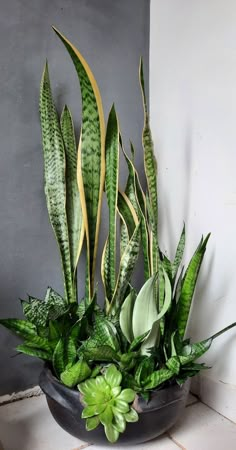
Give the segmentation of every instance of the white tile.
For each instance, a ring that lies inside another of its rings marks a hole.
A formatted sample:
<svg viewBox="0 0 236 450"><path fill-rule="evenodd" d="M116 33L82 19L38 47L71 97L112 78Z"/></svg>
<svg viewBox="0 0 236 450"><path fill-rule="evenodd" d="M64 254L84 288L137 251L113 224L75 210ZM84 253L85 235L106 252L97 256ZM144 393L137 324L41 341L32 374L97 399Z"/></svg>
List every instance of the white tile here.
<svg viewBox="0 0 236 450"><path fill-rule="evenodd" d="M193 404L198 402L199 401L197 397L194 395L190 393L189 392L188 398L186 404L186 406L189 406Z"/></svg>
<svg viewBox="0 0 236 450"><path fill-rule="evenodd" d="M236 424L231 422L201 403L199 402L186 408L183 417L180 422L171 429L169 433L178 444L187 450L224 450L222 449L232 450L236 450Z"/></svg>
<svg viewBox="0 0 236 450"><path fill-rule="evenodd" d="M70 450L78 448L85 443L71 436L60 428L53 418L47 406L45 396L42 396L15 402L0 407L0 434L2 443L4 450Z"/></svg>
<svg viewBox="0 0 236 450"><path fill-rule="evenodd" d="M167 450L179 450L179 447L174 444L168 436L164 435L162 436L149 442L137 445L129 446L120 446L116 445L115 447L113 446L107 446L105 447L97 445L93 445L90 450L102 450L106 449L109 450L113 449L118 450Z"/></svg>

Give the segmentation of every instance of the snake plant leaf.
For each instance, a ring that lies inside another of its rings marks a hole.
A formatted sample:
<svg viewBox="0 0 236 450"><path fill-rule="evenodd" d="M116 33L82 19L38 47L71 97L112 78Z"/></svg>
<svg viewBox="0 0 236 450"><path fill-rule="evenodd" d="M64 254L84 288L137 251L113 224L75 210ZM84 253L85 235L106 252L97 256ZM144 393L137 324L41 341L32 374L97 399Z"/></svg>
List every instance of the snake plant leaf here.
<svg viewBox="0 0 236 450"><path fill-rule="evenodd" d="M64 145L57 114L53 100L51 90L47 63L46 62L42 78L40 90L40 115L42 134L43 149L44 155L44 170L45 192L48 212L50 221L56 237L60 252L64 279L65 297L68 303L74 302L73 295L72 276L67 219L66 212L66 192L65 169L66 162Z"/></svg>
<svg viewBox="0 0 236 450"><path fill-rule="evenodd" d="M135 338L131 343L129 348L129 352L132 352L138 350L142 343L148 335L151 332L149 331L146 332L142 334L142 335Z"/></svg>
<svg viewBox="0 0 236 450"><path fill-rule="evenodd" d="M157 276L156 274L151 277L146 282L141 289L137 297L134 305L133 312L132 324L134 339L152 329L152 325L156 322L158 318L158 314L156 300L154 294L154 286Z"/></svg>
<svg viewBox="0 0 236 450"><path fill-rule="evenodd" d="M23 353L27 355L39 358L46 361L51 361L51 353L47 352L48 351L41 350L37 348L28 347L27 345L23 344L16 346L16 350L21 353Z"/></svg>
<svg viewBox="0 0 236 450"><path fill-rule="evenodd" d="M65 106L62 113L60 122L66 157L66 207L68 227L72 273L74 286L76 286L76 269L81 251L84 237L84 228L82 210L77 182L77 149L73 122L71 113L68 107ZM74 295L76 295L76 289L74 289Z"/></svg>
<svg viewBox="0 0 236 450"><path fill-rule="evenodd" d="M150 214L152 233L152 243L153 241L152 250L152 272L153 274L158 271L158 250L157 252L158 244L158 208L157 185L157 165L154 153L153 144L149 122L144 82L143 65L142 58L140 64L139 76L143 102L144 114L144 125L142 137L144 154L144 165L147 182L148 191L150 203Z"/></svg>
<svg viewBox="0 0 236 450"><path fill-rule="evenodd" d="M140 234L139 232L140 224L138 223L130 240L121 258L119 272L116 285L115 291L107 312L110 313L116 314L123 302L135 265L138 258L139 250Z"/></svg>
<svg viewBox="0 0 236 450"><path fill-rule="evenodd" d="M172 281L172 266L171 262L167 257L166 255L162 253L162 259L161 264L163 268L167 274L170 280Z"/></svg>
<svg viewBox="0 0 236 450"><path fill-rule="evenodd" d="M119 351L119 342L117 336L117 331L114 325L107 318L98 316L95 319L94 329L94 333L92 335L92 339L97 341L100 345L108 345L112 347L115 351Z"/></svg>
<svg viewBox="0 0 236 450"><path fill-rule="evenodd" d="M145 384L144 382L143 388L146 390L150 389L154 389L159 386L166 381L173 377L173 372L169 369L164 368L157 371L155 371L147 378Z"/></svg>
<svg viewBox="0 0 236 450"><path fill-rule="evenodd" d="M84 355L85 359L89 361L108 362L112 362L119 361L119 356L113 348L108 345L98 345L96 341L90 341L90 345L83 350L82 354Z"/></svg>
<svg viewBox="0 0 236 450"><path fill-rule="evenodd" d="M135 371L135 380L137 383L137 384L141 386L142 384L147 378L154 370L155 366L155 362L153 358L149 357L144 357L141 361L137 367Z"/></svg>
<svg viewBox="0 0 236 450"><path fill-rule="evenodd" d="M120 258L122 258L124 252L128 244L129 240L129 234L127 225L124 218L118 208L118 214L120 218Z"/></svg>
<svg viewBox="0 0 236 450"><path fill-rule="evenodd" d="M178 356L174 356L170 358L169 358L166 363L166 367L170 370L171 370L173 374L178 375L180 370L181 365L180 364L180 360Z"/></svg>
<svg viewBox="0 0 236 450"><path fill-rule="evenodd" d="M55 290L50 287L48 287L45 297L44 301L47 306L48 310L48 313L47 318L50 320L55 320L61 316L68 310L68 306L66 305L64 300Z"/></svg>
<svg viewBox="0 0 236 450"><path fill-rule="evenodd" d="M75 386L79 383L83 381L91 375L91 370L87 363L82 359L73 364L70 368L69 368L62 372L60 376L61 381L67 386L71 388Z"/></svg>
<svg viewBox="0 0 236 450"><path fill-rule="evenodd" d="M117 430L112 424L109 424L104 426L105 433L107 438L110 443L114 443L118 440L119 436L119 432Z"/></svg>
<svg viewBox="0 0 236 450"><path fill-rule="evenodd" d="M198 343L190 344L186 347L188 348L183 348L183 354L179 356L179 360L182 366L183 365L188 364L193 361L194 361L202 356L210 347L212 343L213 340L214 339L210 338L205 340ZM188 352L188 354L185 353Z"/></svg>
<svg viewBox="0 0 236 450"><path fill-rule="evenodd" d="M164 302L161 310L158 314L155 301L155 279L153 279L152 288L152 295L151 293L152 303L151 308L149 314L150 314L149 325L151 325L150 332L142 344L141 348L141 352L143 355L147 355L150 348L155 346L159 338L159 333L160 321L164 316L168 310L171 304L172 296L171 284L167 274L164 268L162 268L164 277L164 283L165 289ZM151 319L151 314L153 314L154 320ZM133 316L133 320L135 320L134 318ZM155 316L154 314L155 310Z"/></svg>
<svg viewBox="0 0 236 450"><path fill-rule="evenodd" d="M108 300L110 301L115 288L116 278L116 215L118 194L119 156L119 125L114 105L113 105L109 114L107 126L105 146L106 161L105 180L105 189L107 197L109 212L109 232L107 245L106 264L107 269L104 275L107 287L106 290L109 294Z"/></svg>
<svg viewBox="0 0 236 450"><path fill-rule="evenodd" d="M181 263L185 247L185 223L183 227L183 228L178 244L175 256L174 261L172 265L172 276L173 280L175 280L180 264Z"/></svg>
<svg viewBox="0 0 236 450"><path fill-rule="evenodd" d="M82 104L82 123L78 157L78 183L83 214L87 244L88 264L88 290L90 299L92 298L94 287L94 278L98 240L98 236L100 224L102 199L105 175L105 126L103 109L101 97L98 86L90 68L84 58L71 42L56 29L54 30L65 46L72 59L79 79L81 92Z"/></svg>
<svg viewBox="0 0 236 450"><path fill-rule="evenodd" d="M40 336L36 335L37 336L32 336L27 338L24 343L27 347L32 347L32 348L44 350L48 352L48 353L52 353L52 349L53 347L52 343L49 342L48 339L44 338Z"/></svg>
<svg viewBox="0 0 236 450"><path fill-rule="evenodd" d="M89 431L96 429L100 422L99 416L94 416L90 418L87 418L86 423L86 430Z"/></svg>
<svg viewBox="0 0 236 450"><path fill-rule="evenodd" d="M184 337L185 331L187 324L189 313L196 284L198 276L201 266L210 234L208 234L205 239L201 241L194 254L187 268L186 272L184 276L180 298L178 304L178 308L177 321L179 333L182 338Z"/></svg>
<svg viewBox="0 0 236 450"><path fill-rule="evenodd" d="M121 145L124 156L125 157L129 173L125 193L133 206L141 225L140 227L141 235L142 249L144 257L144 268L145 282L151 275L150 271L149 250L149 239L146 219L145 218L146 211L145 210L145 201L142 194L142 189L139 180L138 175L133 163L128 156L125 151L123 147L122 140ZM132 155L134 152L133 146L131 142L131 149Z"/></svg>
<svg viewBox="0 0 236 450"><path fill-rule="evenodd" d="M46 326L48 319L48 315L49 309L47 304L42 300L37 299L35 298L29 297L29 302L22 300L21 303L24 315L28 321L32 322L34 325L44 327Z"/></svg>
<svg viewBox="0 0 236 450"><path fill-rule="evenodd" d="M32 323L28 321L19 319L0 319L0 324L7 328L11 331L20 336L23 338L30 338L37 335L37 331L36 326Z"/></svg>
<svg viewBox="0 0 236 450"><path fill-rule="evenodd" d="M120 327L123 334L129 343L131 343L134 339L132 327L132 318L134 303L136 298L136 294L134 290L131 290L131 291L124 301L121 307L119 322L120 320Z"/></svg>
<svg viewBox="0 0 236 450"><path fill-rule="evenodd" d="M60 378L60 374L65 371L66 368L68 364L72 363L73 364L77 356L76 347L73 339L69 337L70 338L64 339L60 339L57 344L54 351L52 361L54 370L58 378Z"/></svg>
<svg viewBox="0 0 236 450"><path fill-rule="evenodd" d="M125 193L119 190L118 195L118 203L117 207L120 214L123 217L128 229L129 236L131 239L131 237L134 232L135 228L139 222L139 219L133 206L131 202Z"/></svg>

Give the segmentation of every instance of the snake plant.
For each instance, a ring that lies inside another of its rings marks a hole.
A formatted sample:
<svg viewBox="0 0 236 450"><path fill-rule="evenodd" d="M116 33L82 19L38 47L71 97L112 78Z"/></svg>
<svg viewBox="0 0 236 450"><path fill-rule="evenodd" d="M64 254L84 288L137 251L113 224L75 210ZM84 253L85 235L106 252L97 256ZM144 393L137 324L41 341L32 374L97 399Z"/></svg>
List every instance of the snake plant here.
<svg viewBox="0 0 236 450"><path fill-rule="evenodd" d="M100 92L92 71L82 55L59 30L53 29L70 55L78 76L82 101L82 124L78 143L74 130L73 118L67 105L59 116L53 99L47 62L44 69L40 89L40 117L42 134L44 165L44 186L49 218L59 247L64 285L64 294L60 295L51 288L47 289L44 300L30 296L21 302L25 319L2 319L0 323L24 339L23 343L17 346L17 351L43 359L49 363L55 376L67 387L80 390L85 408L82 415L89 431L103 424L108 441L115 442L125 430L126 422L138 421L138 415L133 402L136 395L141 395L148 401L151 390L175 383L182 385L187 378L195 375L207 366L195 361L209 349L214 339L222 333L235 326L235 322L207 339L193 344L186 336L186 328L198 277L210 234L201 239L185 271L181 266L185 245L185 226L182 231L173 262L162 252L158 237L158 213L157 168L149 122L144 82L143 65L141 60L139 75L144 114L144 122L142 134L143 155L146 183L142 186L135 164L135 149L131 142L130 154L124 147L115 106L111 107L106 126ZM109 213L109 232L105 242L101 260L101 274L104 287L104 298L98 300L95 285L99 267L97 257L102 203L106 200ZM138 293L132 283L132 276L141 251L143 255L143 286ZM84 286L77 285L77 266L83 245L87 256ZM124 190L119 186L120 158L125 160L128 170L128 178Z"/></svg>

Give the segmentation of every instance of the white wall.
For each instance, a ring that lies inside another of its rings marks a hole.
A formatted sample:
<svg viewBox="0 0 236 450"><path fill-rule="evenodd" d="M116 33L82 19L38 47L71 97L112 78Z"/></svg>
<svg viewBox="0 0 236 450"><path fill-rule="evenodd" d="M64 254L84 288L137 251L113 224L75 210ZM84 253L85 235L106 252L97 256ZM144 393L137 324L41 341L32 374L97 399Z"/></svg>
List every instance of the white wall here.
<svg viewBox="0 0 236 450"><path fill-rule="evenodd" d="M203 233L212 232L201 273L200 280L196 293L189 333L195 340L203 339L230 323L236 320L236 0L152 0L151 6L150 57L150 108L152 129L159 166L160 224L163 247L172 256L184 219L187 226L187 256L190 257ZM234 385L234 394L236 394L236 329L217 339L205 358L209 364L215 366L207 374L212 380Z"/></svg>

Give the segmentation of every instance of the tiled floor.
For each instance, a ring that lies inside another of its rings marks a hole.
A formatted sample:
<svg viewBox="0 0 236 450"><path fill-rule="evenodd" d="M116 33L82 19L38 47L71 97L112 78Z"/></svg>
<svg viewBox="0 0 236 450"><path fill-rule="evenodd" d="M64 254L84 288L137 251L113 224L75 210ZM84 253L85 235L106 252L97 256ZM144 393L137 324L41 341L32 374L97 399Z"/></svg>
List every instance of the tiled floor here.
<svg viewBox="0 0 236 450"><path fill-rule="evenodd" d="M2 442L2 448L5 450L81 450L91 445L80 441L63 431L56 423L49 412L45 398L42 394L41 396L27 399L8 404L0 407L0 438ZM234 424L198 401L195 397L190 396L189 401L182 419L169 433L151 442L145 444L129 447L130 450L176 450L180 449L185 450L236 450L236 424ZM93 445L91 450L102 450L102 447ZM122 447L115 446L116 450L121 450ZM113 447L105 447L108 449Z"/></svg>

